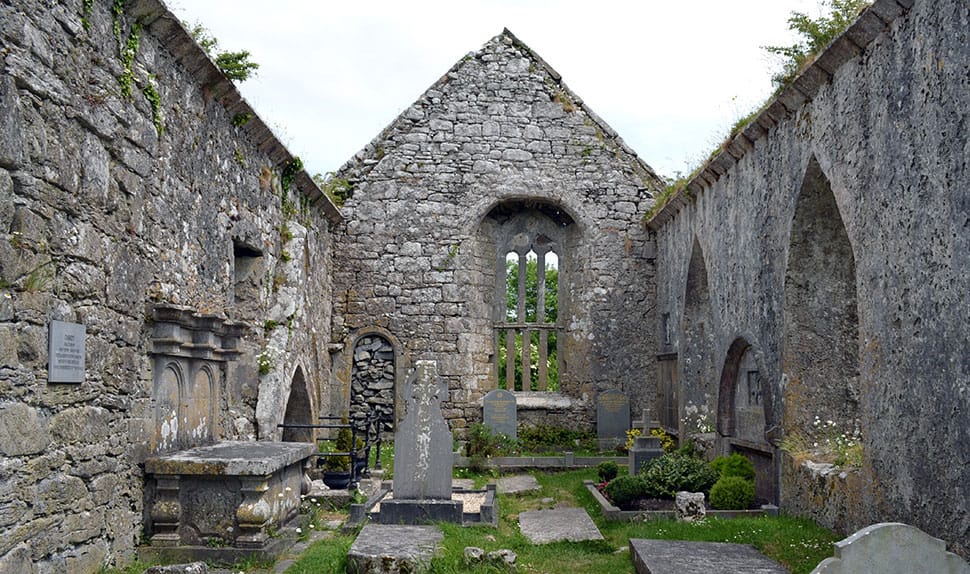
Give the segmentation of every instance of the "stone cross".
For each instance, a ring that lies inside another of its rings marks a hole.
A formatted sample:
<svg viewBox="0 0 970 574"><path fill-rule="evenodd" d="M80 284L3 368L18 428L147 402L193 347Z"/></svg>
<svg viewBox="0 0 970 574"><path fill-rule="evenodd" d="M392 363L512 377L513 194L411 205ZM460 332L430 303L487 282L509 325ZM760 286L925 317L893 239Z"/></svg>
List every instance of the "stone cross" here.
<svg viewBox="0 0 970 574"><path fill-rule="evenodd" d="M407 413L395 435L395 455L393 487L393 497L398 500L450 500L452 495L452 477L453 469L452 436L440 410L441 401L448 389L438 380L435 361L418 361L406 388Z"/></svg>

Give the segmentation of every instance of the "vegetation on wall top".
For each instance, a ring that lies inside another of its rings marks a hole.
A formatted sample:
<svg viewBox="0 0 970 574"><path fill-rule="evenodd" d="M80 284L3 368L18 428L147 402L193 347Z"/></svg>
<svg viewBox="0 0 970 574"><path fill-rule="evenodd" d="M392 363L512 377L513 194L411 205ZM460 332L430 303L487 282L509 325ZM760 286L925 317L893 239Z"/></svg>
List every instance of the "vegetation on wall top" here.
<svg viewBox="0 0 970 574"><path fill-rule="evenodd" d="M819 0L824 13L817 18L812 18L807 14L796 11L791 12L788 21L789 30L797 33L800 39L790 46L764 46L765 51L782 57L781 70L771 77L776 89L772 97L782 91L807 67L811 64L823 49L850 26L864 9L871 4L871 0ZM709 154L706 159L686 176L677 173L673 178L665 177L666 185L662 193L654 198L654 205L644 214L644 221L648 221L658 214L674 196L684 192L687 184L765 109L772 100L770 98L755 110L736 121L722 143Z"/></svg>
<svg viewBox="0 0 970 574"><path fill-rule="evenodd" d="M218 41L201 23L189 24L183 21L183 24L193 38L204 51L212 58L219 69L232 81L241 82L250 78L259 67L259 64L250 60L251 53L247 50L234 51L218 51Z"/></svg>

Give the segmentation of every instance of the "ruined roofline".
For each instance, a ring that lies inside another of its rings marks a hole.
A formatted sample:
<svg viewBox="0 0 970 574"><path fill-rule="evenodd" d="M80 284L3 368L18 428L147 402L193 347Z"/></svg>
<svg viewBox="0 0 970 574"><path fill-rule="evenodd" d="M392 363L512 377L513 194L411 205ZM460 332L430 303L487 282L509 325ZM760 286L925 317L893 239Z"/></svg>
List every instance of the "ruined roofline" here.
<svg viewBox="0 0 970 574"><path fill-rule="evenodd" d="M693 203L701 193L710 188L750 150L758 140L766 136L775 125L780 123L814 98L820 88L831 80L841 66L861 53L900 16L909 11L916 0L875 0L871 5L864 9L850 26L827 46L819 52L813 61L779 92L771 98L740 132L726 140L717 152L700 167L686 184L679 188L663 207L658 210L646 224L655 233L680 212Z"/></svg>
<svg viewBox="0 0 970 574"><path fill-rule="evenodd" d="M567 95L571 102L580 108L600 130L624 152L637 162L640 167L660 185L664 182L649 165L631 148L623 140L614 129L587 106L583 100L567 87L559 73L527 45L516 37L508 28L503 28L502 33L488 40L481 49L467 54L456 62L444 75L425 90L407 109L413 107L426 98L428 92L441 87L449 81L449 76L457 71L469 59L481 53L485 46L504 37L508 37L512 44L543 69L561 91ZM378 149L407 114L406 110L391 121L378 135L340 167L335 173L340 177L345 178L352 184L362 179L378 162Z"/></svg>
<svg viewBox="0 0 970 574"><path fill-rule="evenodd" d="M243 97L236 86L218 67L185 28L181 22L165 5L161 0L133 0L125 6L126 13L148 30L171 55L180 63L206 94L221 105L230 117L249 117L238 129L245 133L260 152L265 154L276 167L281 170L295 158ZM294 186L315 205L322 209L327 220L334 225L343 220L340 211L309 175L304 168L295 175Z"/></svg>

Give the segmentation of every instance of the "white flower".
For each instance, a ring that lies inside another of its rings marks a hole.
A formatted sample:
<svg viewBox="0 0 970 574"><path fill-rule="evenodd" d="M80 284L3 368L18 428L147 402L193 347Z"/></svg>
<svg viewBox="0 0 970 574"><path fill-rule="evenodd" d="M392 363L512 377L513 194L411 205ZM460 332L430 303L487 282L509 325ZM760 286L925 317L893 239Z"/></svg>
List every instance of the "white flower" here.
<svg viewBox="0 0 970 574"><path fill-rule="evenodd" d="M296 529L296 533L301 534L302 532L302 528L298 527Z"/></svg>

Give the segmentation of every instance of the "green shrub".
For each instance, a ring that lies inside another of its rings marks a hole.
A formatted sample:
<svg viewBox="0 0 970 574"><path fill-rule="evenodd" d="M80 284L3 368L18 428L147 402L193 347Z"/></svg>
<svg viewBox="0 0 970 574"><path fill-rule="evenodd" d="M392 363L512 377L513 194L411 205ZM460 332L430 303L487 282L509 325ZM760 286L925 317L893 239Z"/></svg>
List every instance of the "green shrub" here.
<svg viewBox="0 0 970 574"><path fill-rule="evenodd" d="M587 431L579 431L548 425L540 425L538 426L527 426L518 430L518 438L525 451L538 453L568 450L574 450L577 446L577 441L589 440L591 433Z"/></svg>
<svg viewBox="0 0 970 574"><path fill-rule="evenodd" d="M665 498L673 498L678 491L707 492L719 477L717 472L706 462L700 459L676 453L670 453L652 460L641 468L640 475L644 482L646 490L649 496Z"/></svg>
<svg viewBox="0 0 970 574"><path fill-rule="evenodd" d="M741 510L748 509L755 500L755 489L753 481L737 476L723 476L713 486L710 491L710 503L713 508L725 510Z"/></svg>
<svg viewBox="0 0 970 574"><path fill-rule="evenodd" d="M753 482L755 475L755 471L753 465L749 459L739 453L734 453L729 456L721 456L714 459L710 464L719 474L721 478L732 476L737 476Z"/></svg>
<svg viewBox="0 0 970 574"><path fill-rule="evenodd" d="M601 482L609 482L617 477L619 470L618 465L612 461L605 461L598 464L596 468L598 476Z"/></svg>
<svg viewBox="0 0 970 574"><path fill-rule="evenodd" d="M511 454L515 451L516 444L511 438L503 434L493 433L490 428L483 424L479 423L472 425L469 429L466 450L470 466L475 471L485 471L487 458Z"/></svg>
<svg viewBox="0 0 970 574"><path fill-rule="evenodd" d="M623 476L615 479L609 482L604 489L604 494L617 506L621 508L628 508L635 500L648 497L643 480L638 476Z"/></svg>

